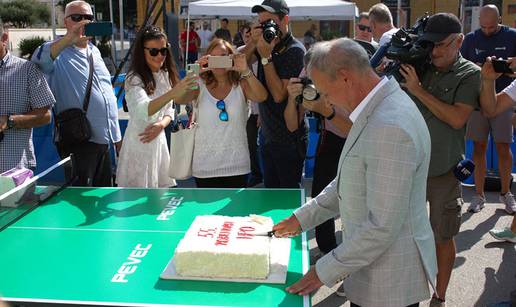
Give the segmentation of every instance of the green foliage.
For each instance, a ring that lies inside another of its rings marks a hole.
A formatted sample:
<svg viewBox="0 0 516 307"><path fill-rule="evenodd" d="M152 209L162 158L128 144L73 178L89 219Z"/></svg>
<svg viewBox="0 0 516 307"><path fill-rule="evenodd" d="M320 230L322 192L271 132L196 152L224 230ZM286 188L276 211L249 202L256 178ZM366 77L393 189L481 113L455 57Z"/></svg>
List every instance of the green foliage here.
<svg viewBox="0 0 516 307"><path fill-rule="evenodd" d="M45 39L41 37L32 37L30 38L22 39L19 44L19 48L21 57L28 58L32 57L32 55L37 48L45 42Z"/></svg>
<svg viewBox="0 0 516 307"><path fill-rule="evenodd" d="M323 31L321 34L321 36L322 40L326 40L324 41L331 40L337 38L343 37L342 33L339 31Z"/></svg>
<svg viewBox="0 0 516 307"><path fill-rule="evenodd" d="M14 0L7 2L0 2L0 14L4 23L8 25L11 25L17 28L22 28L29 27L36 24L43 23L49 23L51 14L48 6L35 0Z"/></svg>

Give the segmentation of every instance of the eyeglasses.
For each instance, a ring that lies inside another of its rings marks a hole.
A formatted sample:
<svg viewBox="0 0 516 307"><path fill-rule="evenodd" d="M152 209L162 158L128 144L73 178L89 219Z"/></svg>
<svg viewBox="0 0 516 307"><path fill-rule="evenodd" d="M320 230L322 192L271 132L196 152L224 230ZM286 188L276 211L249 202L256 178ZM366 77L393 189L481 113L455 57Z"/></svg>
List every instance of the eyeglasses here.
<svg viewBox="0 0 516 307"><path fill-rule="evenodd" d="M217 110L218 108L221 112L219 114L219 119L222 121L228 121L228 114L225 107L225 103L224 100L218 100L216 104Z"/></svg>
<svg viewBox="0 0 516 307"><path fill-rule="evenodd" d="M359 24L357 25L359 29L359 30L364 31L368 30L366 31L371 32L371 28L368 26Z"/></svg>
<svg viewBox="0 0 516 307"><path fill-rule="evenodd" d="M77 22L79 22L83 20L86 20L93 21L94 17L93 15L87 14L72 14L68 16L72 21Z"/></svg>
<svg viewBox="0 0 516 307"><path fill-rule="evenodd" d="M158 55L158 53L161 53L162 56L166 56L168 48L165 47L161 48L149 48L145 47L143 48L148 50L150 55L154 57Z"/></svg>

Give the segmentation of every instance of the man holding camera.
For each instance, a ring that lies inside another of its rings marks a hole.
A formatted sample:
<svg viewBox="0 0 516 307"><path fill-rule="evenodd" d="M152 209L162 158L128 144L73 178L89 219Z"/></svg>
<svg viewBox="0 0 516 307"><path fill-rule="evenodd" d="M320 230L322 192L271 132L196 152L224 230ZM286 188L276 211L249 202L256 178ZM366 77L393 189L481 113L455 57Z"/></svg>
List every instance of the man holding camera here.
<svg viewBox="0 0 516 307"><path fill-rule="evenodd" d="M431 156L426 193L430 208L430 220L435 238L438 264L437 287L430 306L444 306L446 290L451 276L455 258L455 249L454 236L459 232L461 221L461 209L462 199L460 183L454 175L453 171L458 162L462 161L465 151L465 126L470 115L474 108L478 106L480 86L480 68L462 57L459 52L463 39L462 26L459 20L455 15L448 13L439 13L430 17L426 25L422 39L433 42L434 46L431 55L431 65L421 76L417 75L415 69L410 65L403 64L400 72L406 81L403 85L416 103L426 121L431 137Z"/></svg>
<svg viewBox="0 0 516 307"><path fill-rule="evenodd" d="M257 77L268 90L268 96L267 100L259 104L259 108L261 124L260 134L263 141L261 145L264 173L264 185L268 188L298 188L301 180L304 157L303 151L306 152L306 133L304 125L294 132L288 130L283 116L287 103L288 94L287 87L289 79L299 76L303 66L303 57L305 49L302 43L295 39L289 31L288 24L289 9L284 0L265 0L261 5L257 5L252 8L252 12L258 13L258 18L261 25L253 28L251 41L241 49L246 54L249 64L258 61L258 70Z"/></svg>
<svg viewBox="0 0 516 307"><path fill-rule="evenodd" d="M516 210L516 202L510 190L510 182L512 166L512 154L509 146L513 141L512 110L509 109L492 118L487 118L481 110L474 111L468 123L466 137L474 141L473 159L476 166L474 172L476 194L472 199L468 211L476 213L484 207L485 200L484 187L486 172L486 153L489 134L491 134L496 145L496 151L498 155L498 166L501 188L499 200L505 205L506 213L513 214ZM494 56L505 59L516 56L516 30L499 24L501 19L498 9L495 5L485 5L480 11L479 19L480 29L467 34L461 49L461 54L467 59L482 66L488 56ZM508 76L502 76L496 80L496 91L500 92L511 83L512 78Z"/></svg>
<svg viewBox="0 0 516 307"><path fill-rule="evenodd" d="M91 136L88 140L77 143L58 138L56 144L59 154L63 158L73 153L75 160L76 173L78 180L74 185L85 186L112 186L112 170L109 149L110 143L117 143L117 150L121 144L121 133L119 128L117 102L111 84L111 77L103 61L99 50L89 42L90 37L84 36L85 25L94 19L91 7L87 2L80 0L70 2L66 5L64 22L67 32L65 36L54 41L43 44L34 53L32 61L39 65L42 70L46 75L57 102L55 106L56 118L60 118L60 113L72 109L83 109L84 105L89 101L85 116L91 128ZM77 131L83 135L89 135L83 131ZM63 137L63 131L59 131L60 137ZM82 117L81 123L85 123Z"/></svg>
<svg viewBox="0 0 516 307"><path fill-rule="evenodd" d="M32 63L14 56L8 50L8 33L4 31L3 24L0 19L0 174L14 167L35 169L36 163L32 139L32 128L48 124L51 117L50 109L55 100L41 71Z"/></svg>

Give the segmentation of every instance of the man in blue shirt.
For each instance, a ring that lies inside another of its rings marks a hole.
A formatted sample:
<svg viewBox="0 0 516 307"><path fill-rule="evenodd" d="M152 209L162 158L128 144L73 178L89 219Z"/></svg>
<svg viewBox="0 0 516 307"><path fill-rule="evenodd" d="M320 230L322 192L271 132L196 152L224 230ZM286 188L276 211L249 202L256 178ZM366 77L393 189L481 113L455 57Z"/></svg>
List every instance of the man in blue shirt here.
<svg viewBox="0 0 516 307"><path fill-rule="evenodd" d="M472 212L479 212L484 206L485 201L484 188L484 183L486 171L486 156L487 140L490 132L494 139L498 156L498 166L501 184L500 201L505 204L505 210L510 214L516 212L516 203L509 187L512 165L512 157L510 145L513 141L513 131L512 122L513 110L509 109L493 118L487 118L478 110L474 111L469 119L466 136L474 142L473 160L476 166L474 174L476 194L472 199L468 210ZM461 51L463 57L482 66L487 56L494 56L505 59L516 56L516 30L499 24L501 20L498 9L495 5L486 5L481 9L479 18L480 29L466 35ZM508 76L502 76L496 80L496 91L499 92L509 85L513 79Z"/></svg>
<svg viewBox="0 0 516 307"><path fill-rule="evenodd" d="M58 114L65 110L73 108L82 108L90 69L89 56L93 56L93 76L90 100L86 115L90 123L92 130L91 138L87 141L76 145L66 144L61 142L56 143L59 154L64 157L72 153L79 163L75 164L78 181L75 185L86 186L112 186L112 173L109 149L110 143L115 143L119 149L121 135L118 120L118 112L116 99L111 84L111 77L103 61L99 50L89 42L90 37L83 36L84 26L93 20L93 15L90 5L83 1L78 0L69 3L65 9L65 18L64 22L67 32L65 36L52 42L45 43L36 50L33 56L32 61L38 64L46 75L56 100L55 112Z"/></svg>

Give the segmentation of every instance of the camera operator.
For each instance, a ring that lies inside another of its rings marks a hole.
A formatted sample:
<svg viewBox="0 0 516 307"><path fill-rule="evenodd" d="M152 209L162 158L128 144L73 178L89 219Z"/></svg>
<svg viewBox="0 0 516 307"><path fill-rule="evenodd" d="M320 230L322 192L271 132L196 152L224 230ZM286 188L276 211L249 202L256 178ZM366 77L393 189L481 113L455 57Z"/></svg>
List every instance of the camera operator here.
<svg viewBox="0 0 516 307"><path fill-rule="evenodd" d="M287 103L287 85L290 78L299 76L303 66L303 58L305 51L303 44L294 38L289 31L288 22L289 9L284 0L265 0L261 5L257 5L252 8L252 13L258 13L258 19L261 25L252 29L252 40L241 49L246 54L249 64L258 61L258 78L266 88L268 92L268 99L259 105L261 124L260 134L263 141L261 148L261 153L263 161L264 179L264 185L268 188L298 188L301 179L304 155L298 147L306 136L304 125L294 132L288 130L283 116Z"/></svg>
<svg viewBox="0 0 516 307"><path fill-rule="evenodd" d="M455 15L448 13L439 13L430 17L426 25L422 39L434 42L434 47L431 53L431 66L419 76L411 65L402 64L401 73L406 80L403 85L417 105L426 121L431 137L431 157L427 185L427 197L430 207L430 220L435 237L438 265L437 287L430 306L444 306L445 295L455 260L455 248L454 237L459 231L461 220L461 187L459 181L453 176L453 170L465 153L465 125L473 109L478 106L480 87L480 70L478 66L462 57L459 52L464 37L462 33L462 26L459 20Z"/></svg>

